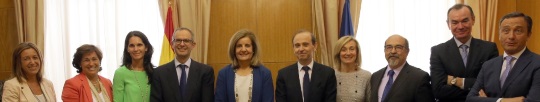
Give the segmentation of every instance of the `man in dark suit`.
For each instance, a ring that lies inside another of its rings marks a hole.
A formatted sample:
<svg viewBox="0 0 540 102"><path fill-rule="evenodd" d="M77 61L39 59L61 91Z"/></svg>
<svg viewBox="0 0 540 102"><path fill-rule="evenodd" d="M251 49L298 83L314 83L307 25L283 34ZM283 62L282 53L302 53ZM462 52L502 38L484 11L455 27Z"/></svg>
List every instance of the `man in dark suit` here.
<svg viewBox="0 0 540 102"><path fill-rule="evenodd" d="M385 55L388 65L380 70L374 73L371 78L370 83L372 86L370 98L371 102L434 102L435 100L432 93L430 82L430 78L427 72L413 66L407 64L406 60L409 50L409 45L407 40L403 37L399 35L392 35L386 40L385 45Z"/></svg>
<svg viewBox="0 0 540 102"><path fill-rule="evenodd" d="M175 30L172 37L172 47L175 53L175 59L167 64L159 66L154 70L152 79L151 84L151 96L150 101L153 102L214 102L214 72L212 67L195 61L190 58L190 54L191 50L195 47L194 36L191 30L187 28L180 28Z"/></svg>
<svg viewBox="0 0 540 102"><path fill-rule="evenodd" d="M276 102L336 102L336 80L335 73L333 69L327 66L314 62L313 59L314 50L317 48L315 37L313 34L307 31L300 31L294 35L293 40L293 45L294 53L298 59L298 62L286 67L279 70L277 78L276 91Z"/></svg>
<svg viewBox="0 0 540 102"><path fill-rule="evenodd" d="M439 102L461 102L465 101L467 94L474 83L483 63L488 60L497 56L498 56L498 51L495 43L485 41L471 37L471 31L475 18L472 10L470 6L462 4L456 4L448 10L447 23L449 28L453 34L453 38L444 43L431 47L431 53L430 64L432 85L434 94Z"/></svg>
<svg viewBox="0 0 540 102"><path fill-rule="evenodd" d="M467 97L467 102L524 102L522 101L531 102L540 102L540 55L537 54L530 51L526 48L526 44L529 38L531 37L532 21L531 17L519 12L513 12L502 17L499 26L499 38L504 51L503 55L490 60L483 64L482 68L475 83Z"/></svg>

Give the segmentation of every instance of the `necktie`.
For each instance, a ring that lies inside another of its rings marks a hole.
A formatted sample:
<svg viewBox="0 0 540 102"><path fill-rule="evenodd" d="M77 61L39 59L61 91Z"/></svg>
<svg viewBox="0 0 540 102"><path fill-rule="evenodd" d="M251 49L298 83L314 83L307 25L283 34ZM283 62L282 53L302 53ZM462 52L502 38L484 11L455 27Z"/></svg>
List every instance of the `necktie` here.
<svg viewBox="0 0 540 102"><path fill-rule="evenodd" d="M179 64L179 66L181 70L181 76L179 82L180 80L180 83L179 88L180 86L181 99L183 99L183 97L185 94L187 88L186 87L186 70L185 72L186 65L181 64L180 66Z"/></svg>
<svg viewBox="0 0 540 102"><path fill-rule="evenodd" d="M381 102L383 102L391 88L393 84L393 78L394 72L395 71L392 70L388 71L388 73L389 78L388 82L387 82L383 92L383 96L381 98Z"/></svg>
<svg viewBox="0 0 540 102"><path fill-rule="evenodd" d="M305 66L301 68L303 69L301 70L304 70L305 74L304 73L303 84L303 92L304 102L308 102L308 101L309 95L308 97L310 90L309 91L310 87L310 83L309 72L307 72L311 69L309 67Z"/></svg>
<svg viewBox="0 0 540 102"><path fill-rule="evenodd" d="M461 53L461 57L462 57L465 68L467 65L467 61L468 53L467 49L469 48L467 45L463 44L461 45L460 46L461 50L462 49Z"/></svg>
<svg viewBox="0 0 540 102"><path fill-rule="evenodd" d="M506 55L505 60L507 64L506 63L506 68L502 75L501 74L500 82L501 82L500 84L501 88L502 88L504 84L506 79L512 68L512 60L516 59L515 58L511 56L507 56Z"/></svg>

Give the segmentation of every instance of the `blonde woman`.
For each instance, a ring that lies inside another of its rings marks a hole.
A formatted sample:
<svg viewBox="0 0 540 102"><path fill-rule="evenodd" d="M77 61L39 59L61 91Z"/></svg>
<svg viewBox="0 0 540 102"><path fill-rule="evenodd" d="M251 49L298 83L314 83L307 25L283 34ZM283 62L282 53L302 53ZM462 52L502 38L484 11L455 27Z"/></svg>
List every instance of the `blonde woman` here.
<svg viewBox="0 0 540 102"><path fill-rule="evenodd" d="M351 36L344 36L339 39L336 44L333 55L334 61L334 68L336 73L337 83L337 91L336 102L369 102L368 97L370 90L370 86L369 84L371 76L371 73L365 70L360 68L361 62L361 57L360 48L357 40L356 40Z"/></svg>

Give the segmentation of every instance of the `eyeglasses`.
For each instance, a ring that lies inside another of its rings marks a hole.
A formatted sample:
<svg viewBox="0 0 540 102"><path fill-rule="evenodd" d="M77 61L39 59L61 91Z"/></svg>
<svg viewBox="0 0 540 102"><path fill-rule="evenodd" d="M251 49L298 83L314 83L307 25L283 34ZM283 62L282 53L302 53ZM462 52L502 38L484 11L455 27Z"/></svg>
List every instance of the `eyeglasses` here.
<svg viewBox="0 0 540 102"><path fill-rule="evenodd" d="M192 41L194 40L186 39L175 39L173 42L177 44L185 43L186 44L194 42Z"/></svg>
<svg viewBox="0 0 540 102"><path fill-rule="evenodd" d="M394 49L397 51L402 51L406 48L404 46L400 45L393 46L391 45L387 45L383 48L385 48L385 51L392 51Z"/></svg>

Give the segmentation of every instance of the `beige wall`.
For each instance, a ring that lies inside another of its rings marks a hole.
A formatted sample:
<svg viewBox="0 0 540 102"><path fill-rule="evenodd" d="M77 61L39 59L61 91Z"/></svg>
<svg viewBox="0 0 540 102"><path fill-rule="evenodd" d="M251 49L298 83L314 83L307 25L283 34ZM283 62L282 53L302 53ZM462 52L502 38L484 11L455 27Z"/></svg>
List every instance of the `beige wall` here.
<svg viewBox="0 0 540 102"><path fill-rule="evenodd" d="M10 77L12 61L11 62L12 53L13 49L14 49L18 42L18 40L15 16L15 10L13 0L0 0L0 45L3 49L0 53L0 80L5 80Z"/></svg>
<svg viewBox="0 0 540 102"><path fill-rule="evenodd" d="M539 30L540 24L540 1L538 0L517 0L516 5L516 10L524 13L530 16L533 20L533 24L532 33L533 33L528 42L528 48L532 51L538 54L540 54L540 28Z"/></svg>
<svg viewBox="0 0 540 102"><path fill-rule="evenodd" d="M296 59L293 54L292 45L292 34L299 29L304 29L311 30L312 25L311 22L311 0L212 0L211 5L210 29L208 55L208 64L215 68L216 76L219 70L231 62L228 57L227 50L229 41L232 35L237 31L241 29L249 29L255 32L262 49L262 58L263 64L271 70L275 82L276 79L277 71L286 66L295 63Z"/></svg>

